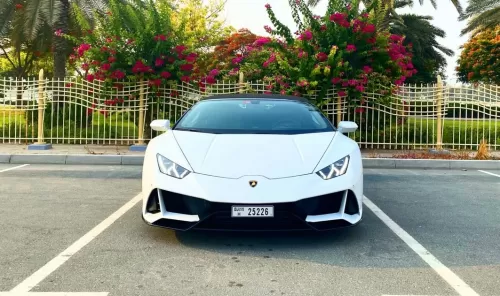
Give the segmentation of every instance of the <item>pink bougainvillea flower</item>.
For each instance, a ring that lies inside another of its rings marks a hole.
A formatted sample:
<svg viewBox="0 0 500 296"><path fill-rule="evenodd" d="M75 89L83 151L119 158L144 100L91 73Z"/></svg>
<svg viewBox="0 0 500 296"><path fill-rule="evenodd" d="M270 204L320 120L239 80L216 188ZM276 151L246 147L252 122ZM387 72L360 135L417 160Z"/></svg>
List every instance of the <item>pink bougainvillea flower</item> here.
<svg viewBox="0 0 500 296"><path fill-rule="evenodd" d="M80 57L82 57L86 51L88 51L91 47L91 45L89 44L84 43L80 45L77 50L79 58Z"/></svg>
<svg viewBox="0 0 500 296"><path fill-rule="evenodd" d="M239 64L243 61L243 57L237 57L232 59L232 63L235 65Z"/></svg>
<svg viewBox="0 0 500 296"><path fill-rule="evenodd" d="M196 53L191 53L186 56L186 61L189 63L194 63L196 60L198 56Z"/></svg>
<svg viewBox="0 0 500 296"><path fill-rule="evenodd" d="M326 53L320 52L316 55L316 59L321 62L326 61L328 59L328 55Z"/></svg>
<svg viewBox="0 0 500 296"><path fill-rule="evenodd" d="M174 50L175 50L178 55L181 55L187 48L187 47L183 45L179 45L177 46L176 46Z"/></svg>
<svg viewBox="0 0 500 296"><path fill-rule="evenodd" d="M371 73L373 70L370 66L366 66L366 64L363 68L363 71L367 74Z"/></svg>
<svg viewBox="0 0 500 296"><path fill-rule="evenodd" d="M188 76L182 76L181 78L181 82L182 81L187 83L191 81L191 78Z"/></svg>
<svg viewBox="0 0 500 296"><path fill-rule="evenodd" d="M270 26L266 25L265 24L264 28L266 32L270 34L271 32L272 34L272 30Z"/></svg>
<svg viewBox="0 0 500 296"><path fill-rule="evenodd" d="M338 95L341 97L345 97L346 96L346 92L341 90L342 91L338 91Z"/></svg>
<svg viewBox="0 0 500 296"><path fill-rule="evenodd" d="M354 88L360 92L364 92L365 91L365 87L361 85L358 85Z"/></svg>
<svg viewBox="0 0 500 296"><path fill-rule="evenodd" d="M265 61L262 66L265 68L269 67L270 63L269 61Z"/></svg>
<svg viewBox="0 0 500 296"><path fill-rule="evenodd" d="M180 70L183 71L187 71L185 72L192 71L194 67L192 64L191 64L184 64L180 66Z"/></svg>
<svg viewBox="0 0 500 296"><path fill-rule="evenodd" d="M95 78L96 77L92 74L88 74L86 77L86 80L90 82L93 82Z"/></svg>
<svg viewBox="0 0 500 296"><path fill-rule="evenodd" d="M164 65L164 60L160 58L157 58L155 61L155 65L156 67L160 67Z"/></svg>
<svg viewBox="0 0 500 296"><path fill-rule="evenodd" d="M162 71L160 74L161 77L165 79L167 79L171 77L172 76L171 73L166 71Z"/></svg>
<svg viewBox="0 0 500 296"><path fill-rule="evenodd" d="M108 71L111 67L112 66L108 63L104 63L106 64L102 64L100 68L101 68L102 71Z"/></svg>
<svg viewBox="0 0 500 296"><path fill-rule="evenodd" d="M300 35L300 39L303 40L309 41L310 40L313 38L313 35L311 31L307 30L305 31Z"/></svg>
<svg viewBox="0 0 500 296"><path fill-rule="evenodd" d="M216 80L214 76L209 75L209 76L206 77L206 83L211 84L215 84L216 82Z"/></svg>
<svg viewBox="0 0 500 296"><path fill-rule="evenodd" d="M402 36L397 35L395 34L391 34L390 38L389 39L394 42L397 42L402 41Z"/></svg>
<svg viewBox="0 0 500 296"><path fill-rule="evenodd" d="M59 37L62 36L63 32L62 33L62 29L58 29L55 31L55 35Z"/></svg>
<svg viewBox="0 0 500 296"><path fill-rule="evenodd" d="M337 23L339 23L344 20L346 19L347 15L344 13L335 13L331 15L330 16L330 21Z"/></svg>
<svg viewBox="0 0 500 296"><path fill-rule="evenodd" d="M376 38L372 37L370 38L368 38L367 41L368 44L374 44L376 42Z"/></svg>
<svg viewBox="0 0 500 296"><path fill-rule="evenodd" d="M351 44L348 44L346 47L346 51L351 52L357 51L356 50L356 49L355 45Z"/></svg>
<svg viewBox="0 0 500 296"><path fill-rule="evenodd" d="M376 29L375 25L371 24L368 24L362 28L362 32L365 33L374 33Z"/></svg>
<svg viewBox="0 0 500 296"><path fill-rule="evenodd" d="M138 60L133 67L132 70L133 73L137 73L146 72L148 67L140 60Z"/></svg>
<svg viewBox="0 0 500 296"><path fill-rule="evenodd" d="M220 72L218 69L214 69L209 72L209 76L213 76L213 77L217 76Z"/></svg>
<svg viewBox="0 0 500 296"><path fill-rule="evenodd" d="M271 38L265 37L261 37L256 40L254 44L256 44L254 45L260 47L266 44L271 42Z"/></svg>
<svg viewBox="0 0 500 296"><path fill-rule="evenodd" d="M112 78L116 79L120 79L119 80L124 78L125 77L125 73L119 70L117 70L112 73Z"/></svg>
<svg viewBox="0 0 500 296"><path fill-rule="evenodd" d="M267 9L271 9L271 5L270 4L266 4L265 7Z"/></svg>
<svg viewBox="0 0 500 296"><path fill-rule="evenodd" d="M166 41L167 37L165 35L161 34L160 35L156 35L154 38L155 41Z"/></svg>
<svg viewBox="0 0 500 296"><path fill-rule="evenodd" d="M117 59L113 56L110 56L108 59L109 64L110 63L114 63L116 60Z"/></svg>
<svg viewBox="0 0 500 296"><path fill-rule="evenodd" d="M358 81L354 79L351 79L347 81L349 87L350 86L354 86L358 84Z"/></svg>
<svg viewBox="0 0 500 296"><path fill-rule="evenodd" d="M365 112L365 108L361 107L357 107L355 110L355 113L364 113Z"/></svg>
<svg viewBox="0 0 500 296"><path fill-rule="evenodd" d="M368 13L365 13L361 14L361 17L364 18L368 18L369 16L369 14Z"/></svg>
<svg viewBox="0 0 500 296"><path fill-rule="evenodd" d="M23 5L18 3L18 4L15 5L15 9L17 10L21 10L23 7Z"/></svg>
<svg viewBox="0 0 500 296"><path fill-rule="evenodd" d="M322 31L326 31L327 30L327 26L325 25L321 25L320 30Z"/></svg>
<svg viewBox="0 0 500 296"><path fill-rule="evenodd" d="M83 63L81 66L82 69L86 71L90 70L89 69L89 65L87 63Z"/></svg>
<svg viewBox="0 0 500 296"><path fill-rule="evenodd" d="M332 81L331 81L333 84L337 84L341 82L341 78L337 77L332 78Z"/></svg>
<svg viewBox="0 0 500 296"><path fill-rule="evenodd" d="M233 68L228 74L232 76L234 76L238 75L239 71L239 68Z"/></svg>

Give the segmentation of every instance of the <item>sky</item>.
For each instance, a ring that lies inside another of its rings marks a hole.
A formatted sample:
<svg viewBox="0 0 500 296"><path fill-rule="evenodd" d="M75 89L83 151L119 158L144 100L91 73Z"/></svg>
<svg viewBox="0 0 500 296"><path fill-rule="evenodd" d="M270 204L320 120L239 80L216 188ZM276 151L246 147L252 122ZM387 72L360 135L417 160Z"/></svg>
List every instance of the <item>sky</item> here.
<svg viewBox="0 0 500 296"><path fill-rule="evenodd" d="M466 21L458 22L458 13L450 0L437 0L437 10L432 6L430 0L425 0L422 6L419 1L415 0L412 8L407 8L398 10L399 13L413 13L419 15L424 15L433 17L432 24L440 28L446 32L446 38L439 38L439 42L444 46L454 51L455 55L447 58L446 81L451 84L457 83L455 71L456 62L460 54L460 46L464 44L468 39L467 35L461 37L460 32L466 26ZM287 0L227 0L225 10L222 16L226 21L226 23L238 29L242 28L246 28L258 35L267 35L263 27L265 25L272 26L265 9L265 4L269 3L272 7L278 19L284 24L290 27L293 33L296 29ZM322 0L320 4L312 10L315 14L324 15L328 0ZM461 0L462 7L465 9L467 4L466 0Z"/></svg>

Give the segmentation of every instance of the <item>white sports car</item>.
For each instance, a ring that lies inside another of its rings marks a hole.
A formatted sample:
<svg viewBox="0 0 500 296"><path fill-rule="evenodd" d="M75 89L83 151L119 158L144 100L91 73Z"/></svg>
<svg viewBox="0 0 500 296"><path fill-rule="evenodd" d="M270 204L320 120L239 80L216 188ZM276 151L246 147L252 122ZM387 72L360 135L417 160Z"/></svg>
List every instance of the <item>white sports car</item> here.
<svg viewBox="0 0 500 296"><path fill-rule="evenodd" d="M282 230L326 230L355 225L362 220L363 172L361 154L357 143L344 135L357 129L356 123L344 121L336 129L319 110L305 99L290 96L237 94L213 96L197 102L171 128L169 120L154 120L151 124L152 129L165 132L150 141L145 154L142 177L142 191L143 197L142 218L149 225L184 231L193 229L214 230L244 230L259 231Z"/></svg>

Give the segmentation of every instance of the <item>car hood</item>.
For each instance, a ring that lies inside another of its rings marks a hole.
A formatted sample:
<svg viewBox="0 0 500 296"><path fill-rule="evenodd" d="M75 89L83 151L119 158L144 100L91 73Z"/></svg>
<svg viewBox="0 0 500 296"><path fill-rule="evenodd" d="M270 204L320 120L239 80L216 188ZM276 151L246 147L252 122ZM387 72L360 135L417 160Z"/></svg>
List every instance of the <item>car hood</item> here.
<svg viewBox="0 0 500 296"><path fill-rule="evenodd" d="M195 173L203 174L225 178L240 178L244 176L261 176L271 179L290 177L312 173L324 154L336 133L334 132L316 133L292 135L246 134L213 134L174 130L173 134L187 160Z"/></svg>

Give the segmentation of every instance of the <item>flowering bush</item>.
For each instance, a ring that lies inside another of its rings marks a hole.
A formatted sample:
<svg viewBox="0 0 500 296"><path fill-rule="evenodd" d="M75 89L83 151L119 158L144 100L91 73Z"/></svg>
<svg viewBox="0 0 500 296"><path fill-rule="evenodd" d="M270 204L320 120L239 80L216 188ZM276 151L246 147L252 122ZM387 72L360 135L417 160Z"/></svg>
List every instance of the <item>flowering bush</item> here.
<svg viewBox="0 0 500 296"><path fill-rule="evenodd" d="M255 48L240 63L247 77L255 78L259 77L269 82L268 92L298 95L317 94L319 99L324 98L328 89L335 87L338 96L358 100L362 94L378 83L400 85L416 72L411 62L412 55L409 48L403 45L403 37L385 32L378 32L371 18L366 12L354 10L349 6L340 11L335 11L331 0L326 14L322 17L313 15L303 0L291 1L293 17L299 28L294 34L277 19L270 5L265 6L275 30L266 25L265 30L271 34L272 38L258 38L254 44ZM300 21L299 12L305 17L306 21Z"/></svg>
<svg viewBox="0 0 500 296"><path fill-rule="evenodd" d="M467 82L496 84L500 84L500 26L497 26L496 29L487 30L474 37L465 44L458 61L457 72L459 80L463 82Z"/></svg>

